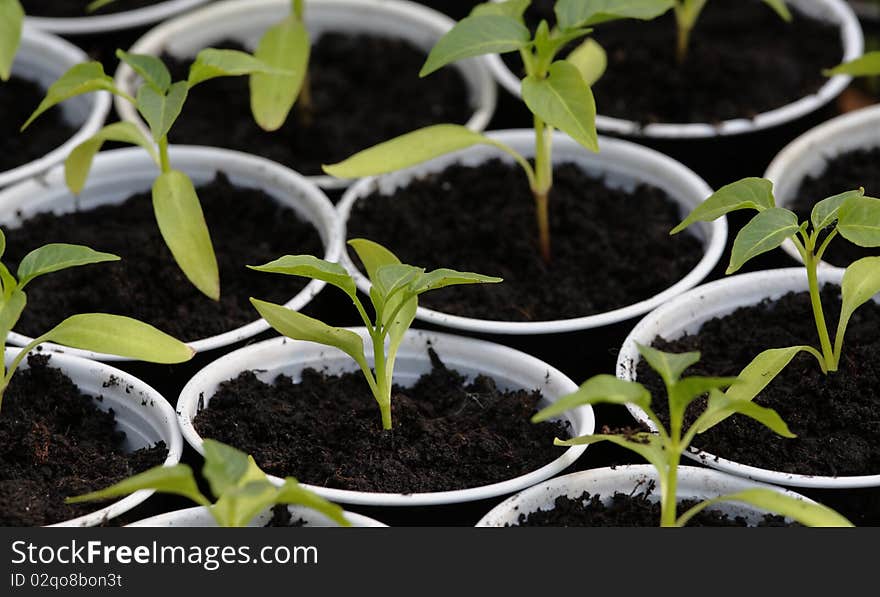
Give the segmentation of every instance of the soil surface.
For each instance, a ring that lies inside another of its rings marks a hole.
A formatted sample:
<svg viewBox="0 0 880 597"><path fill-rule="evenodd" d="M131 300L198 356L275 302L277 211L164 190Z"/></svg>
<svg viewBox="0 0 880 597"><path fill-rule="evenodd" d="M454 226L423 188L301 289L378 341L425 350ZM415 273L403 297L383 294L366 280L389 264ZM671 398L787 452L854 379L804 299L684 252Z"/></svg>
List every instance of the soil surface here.
<svg viewBox="0 0 880 597"><path fill-rule="evenodd" d="M81 393L69 378L51 365L51 359L44 355L31 355L28 359L29 369L18 371L4 397L0 428L0 526L38 526L52 524L96 511L107 504L97 502L74 505L65 505L64 498L104 488L132 475L161 464L168 454L164 442L130 453L123 450L124 433L117 429L113 413L98 410L92 397Z"/></svg>
<svg viewBox="0 0 880 597"><path fill-rule="evenodd" d="M755 400L758 404L775 409L798 438L785 439L750 419L736 415L699 436L693 445L714 455L751 466L805 475L872 475L880 473L880 444L876 441L880 428L880 405L876 399L880 387L880 306L870 303L856 311L848 327L839 371L825 376L813 356L799 355ZM730 315L706 322L698 333L670 342L658 338L652 345L669 352L701 351L702 360L687 371L684 375L735 376L762 350L806 344L819 347L808 293L788 293L777 301L739 309ZM653 407L666 422L666 394L655 374L642 361L638 367L638 379L647 384L654 397ZM822 300L828 322L837 322L840 306L839 287L827 285L822 288ZM688 411L687 426L704 407L705 401L697 400Z"/></svg>
<svg viewBox="0 0 880 597"><path fill-rule="evenodd" d="M301 482L325 487L360 491L404 493L444 491L474 487L510 479L542 467L559 457L566 449L552 445L555 437L569 437L568 427L555 423L532 424L530 420L542 395L537 391L500 391L491 378L479 376L471 382L455 371L446 368L431 348L427 348L434 364L432 372L421 377L412 388L393 387L392 409L394 429L382 431L378 408L361 373L329 375L313 369L304 370L302 383L295 383L287 376L278 376L272 384L265 384L250 371L220 385L208 408L198 413L194 424L202 437L213 438L252 454L259 466L269 474L295 477Z"/></svg>
<svg viewBox="0 0 880 597"><path fill-rule="evenodd" d="M280 303L288 301L307 284L305 279L254 272L245 266L264 264L286 254L309 254L324 256L323 246L316 230L261 191L233 186L222 174L209 184L197 187L218 260L221 284L221 300L216 302L204 296L190 283L174 261L158 230L149 193L136 195L117 205L64 215L41 214L26 221L22 227L7 231L7 249L5 261L13 271L26 253L45 243L58 242L81 244L122 257L121 261L75 268L39 278L28 286L28 306L15 330L29 336L39 335L71 314L97 311L129 316L143 320L184 341L190 341L222 333L259 319L248 299L252 296Z"/></svg>
<svg viewBox="0 0 880 597"><path fill-rule="evenodd" d="M844 56L838 28L805 17L793 7L794 22L786 23L760 0L714 0L707 4L692 34L690 52L685 63L679 66L675 57L676 27L672 11L652 21L626 20L598 25L593 35L608 53L608 69L593 89L600 114L645 123L713 123L736 118L748 118L785 105L816 92L827 82L821 70L838 65ZM533 27L543 18L553 21L553 1L537 0L527 14L527 20ZM515 52L503 57L515 73L522 73L522 63Z"/></svg>
<svg viewBox="0 0 880 597"><path fill-rule="evenodd" d="M365 148L428 125L444 123L466 124L472 113L466 85L458 70L450 67L422 79L417 76L426 58L425 52L401 40L371 36L326 33L313 43L309 72L312 106L305 110L302 99L296 104L282 129L273 133L265 132L254 122L250 107L248 77L223 77L201 84L190 93L182 115L169 136L172 142L227 147L261 155L307 174L322 174L321 165L340 161ZM163 54L175 80L186 79L192 59L178 60ZM213 47L246 50L240 44L226 39Z"/></svg>
<svg viewBox="0 0 880 597"><path fill-rule="evenodd" d="M814 205L821 200L848 190L864 187L867 195L877 197L880 191L880 147L868 150L857 150L839 155L829 160L824 172L816 176L808 176L802 181L793 201L789 208L797 213L800 221L808 221ZM859 247L839 235L829 246L823 260L839 267L844 267L863 257L880 255L880 249Z"/></svg>
<svg viewBox="0 0 880 597"><path fill-rule="evenodd" d="M702 245L692 234L669 236L669 232L682 217L673 201L660 189L640 184L632 193L609 188L602 179L594 179L571 163L557 167L550 205L553 256L549 267L538 253L534 200L521 168L493 160L476 167L454 165L438 174L426 176L387 196L374 194L355 204L348 226L348 238L364 237L379 242L394 251L403 262L431 269L445 267L503 277L504 283L455 287L422 295L421 305L449 313L492 320L531 321L562 319L584 316L636 303L670 287L693 269L702 257Z"/></svg>
<svg viewBox="0 0 880 597"><path fill-rule="evenodd" d="M38 83L12 75L9 81L0 82L0 172L6 171L40 158L64 144L76 133L76 129L67 123L60 108L56 106L43 114L23 132L19 130L43 99L46 91Z"/></svg>
<svg viewBox="0 0 880 597"><path fill-rule="evenodd" d="M618 492L613 495L609 504L603 503L601 494L592 495L586 492L574 499L563 496L556 498L553 510L537 510L527 514L520 514L516 526L607 527L658 527L661 515L659 502L649 499L650 490L630 495ZM701 511L686 526L717 527L743 527L750 526L742 516L732 516L711 508ZM794 526L787 523L783 517L772 515L765 515L757 526ZM678 515L682 514L698 503L693 500L682 500L678 505Z"/></svg>
<svg viewBox="0 0 880 597"><path fill-rule="evenodd" d="M86 8L92 0L82 0L78 2L67 0L20 0L27 15L51 17L84 17L105 14L125 12L157 4L165 0L118 0L108 5L91 12L87 11Z"/></svg>

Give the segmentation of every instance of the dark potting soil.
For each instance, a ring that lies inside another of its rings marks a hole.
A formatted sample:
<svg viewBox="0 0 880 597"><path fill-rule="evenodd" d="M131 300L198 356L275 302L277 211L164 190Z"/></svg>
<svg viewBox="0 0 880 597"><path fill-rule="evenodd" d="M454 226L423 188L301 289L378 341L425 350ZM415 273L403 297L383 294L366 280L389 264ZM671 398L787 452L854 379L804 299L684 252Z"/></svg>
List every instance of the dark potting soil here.
<svg viewBox="0 0 880 597"><path fill-rule="evenodd" d="M580 317L632 304L664 290L686 275L702 258L701 243L693 235L668 235L681 217L677 205L659 188L640 184L632 193L608 187L602 179L592 178L574 164L558 166L549 203L553 243L551 264L547 265L538 252L534 201L522 169L493 159L477 167L454 165L440 173L426 176L386 196L374 194L356 203L348 225L348 238L365 237L389 247L403 262L431 269L445 267L503 277L504 283L454 287L421 296L422 305L449 313L492 320L535 321Z"/></svg>
<svg viewBox="0 0 880 597"><path fill-rule="evenodd" d="M856 310L848 327L839 372L823 375L814 357L802 353L754 400L759 404L775 409L798 438L784 439L751 419L736 415L697 437L693 445L714 455L756 467L806 475L866 475L880 473L880 404L877 400L880 383L880 306L870 303ZM687 370L686 375L735 376L763 350L799 345L819 346L808 293L788 293L779 300L739 309L727 316L707 321L697 333L672 341L656 339L652 346L670 352L701 351L702 360ZM658 377L641 361L637 369L638 379L647 385L655 398L652 404L665 423L667 415L666 395ZM833 331L840 309L839 286L825 285L821 295L829 326ZM687 426L705 407L705 401L697 400L687 412Z"/></svg>
<svg viewBox="0 0 880 597"><path fill-rule="evenodd" d="M824 171L816 176L808 176L801 182L790 208L798 214L800 221L808 221L814 205L819 201L845 191L864 187L867 195L876 197L880 191L880 148L862 149L842 154L829 160ZM860 247L839 236L830 245L823 259L837 267L844 267L863 257L880 255L878 248L866 248Z"/></svg>
<svg viewBox="0 0 880 597"><path fill-rule="evenodd" d="M394 387L392 395L393 430L383 432L376 404L360 372L335 376L312 369L304 370L301 383L294 383L288 376L278 376L271 385L261 381L250 371L220 385L209 406L198 414L194 424L202 437L217 439L252 454L259 466L272 475L296 477L300 482L334 488L363 491L403 493L445 491L474 487L510 479L542 467L559 457L565 449L553 445L554 438L570 436L566 424L529 422L542 395L537 391L500 391L490 377L478 376L472 382L444 366L432 349L428 348L434 367L410 388Z"/></svg>
<svg viewBox="0 0 880 597"><path fill-rule="evenodd" d="M456 68L446 68L424 79L417 77L427 54L402 40L372 36L325 33L313 45L310 61L311 109L304 110L302 100L296 104L283 127L274 133L265 132L254 122L250 107L248 77L218 78L198 86L191 92L182 115L170 134L171 142L225 147L258 154L307 174L322 174L321 165L340 161L365 148L428 125L443 123L466 123L472 112L466 84ZM178 60L166 54L162 56L176 80L186 79L192 59ZM244 50L240 44L226 39L213 47Z"/></svg>
<svg viewBox="0 0 880 597"><path fill-rule="evenodd" d="M124 433L117 428L114 413L99 410L90 396L83 394L67 376L52 366L48 355L32 355L28 357L29 368L18 371L5 394L0 428L0 526L42 526L81 516L107 505L99 502L71 505L64 504L65 498L101 489L164 462L168 452L164 442L128 454L123 450Z"/></svg>
<svg viewBox="0 0 880 597"><path fill-rule="evenodd" d="M252 296L280 303L288 301L306 285L305 279L259 273L247 269L245 265L259 265L287 254L323 255L323 246L316 230L262 191L234 186L222 174L209 184L197 188L213 241L220 271L221 298L218 303L204 296L190 283L174 261L158 230L149 194L138 194L119 204L60 216L41 214L29 219L19 228L7 231L7 264L14 269L27 252L50 241L82 244L123 257L121 261L75 268L39 278L28 286L28 306L16 330L29 336L39 335L71 314L98 311L130 316L143 320L184 341L196 340L228 331L259 318L248 299Z"/></svg>
<svg viewBox="0 0 880 597"><path fill-rule="evenodd" d="M165 0L120 0L91 12L87 11L86 7L90 4L91 0L72 1L68 0L61 1L57 0L20 0L27 15L49 17L61 17L65 18L76 17L83 17L129 11L157 4Z"/></svg>
<svg viewBox="0 0 880 597"><path fill-rule="evenodd" d="M267 527L299 527L308 526L308 523L304 519L300 518L294 520L292 515L286 504L279 504L272 507L272 516L264 526Z"/></svg>
<svg viewBox="0 0 880 597"><path fill-rule="evenodd" d="M43 114L23 132L19 130L43 99L46 91L38 83L12 75L8 81L0 83L0 172L6 171L40 158L67 142L77 131L65 121L62 110L56 107Z"/></svg>
<svg viewBox="0 0 880 597"><path fill-rule="evenodd" d="M821 70L838 65L843 59L843 47L838 28L804 16L792 5L793 22L786 23L760 0L714 0L707 4L692 34L688 59L680 67L675 56L676 26L672 11L652 21L626 20L598 25L593 35L608 53L608 69L593 88L600 114L646 123L714 123L737 118L750 118L815 93L828 81ZM527 14L527 19L534 27L543 17L552 20L554 1L537 0ZM516 53L509 53L503 57L514 72L521 73L522 63Z"/></svg>

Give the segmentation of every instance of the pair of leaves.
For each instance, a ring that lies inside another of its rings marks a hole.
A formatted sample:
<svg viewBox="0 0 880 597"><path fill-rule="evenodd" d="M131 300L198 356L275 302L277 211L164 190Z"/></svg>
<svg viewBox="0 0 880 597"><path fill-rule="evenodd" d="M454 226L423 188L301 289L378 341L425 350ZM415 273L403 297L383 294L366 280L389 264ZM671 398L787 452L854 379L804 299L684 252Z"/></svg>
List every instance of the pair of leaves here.
<svg viewBox="0 0 880 597"><path fill-rule="evenodd" d="M22 30L25 14L19 0L0 0L0 80L6 81L10 78L13 64L21 39Z"/></svg>
<svg viewBox="0 0 880 597"><path fill-rule="evenodd" d="M199 489L191 468L187 465L159 466L124 480L103 490L67 499L67 504L121 497L140 490L153 490L163 493L179 495L209 509L212 515L221 527L245 527L259 514L275 504L295 504L316 510L342 526L350 526L341 507L326 500L299 485L295 478L288 477L280 488L270 482L266 474L257 466L252 457L230 446L209 439L204 442L204 463L203 473L217 502L212 503Z"/></svg>

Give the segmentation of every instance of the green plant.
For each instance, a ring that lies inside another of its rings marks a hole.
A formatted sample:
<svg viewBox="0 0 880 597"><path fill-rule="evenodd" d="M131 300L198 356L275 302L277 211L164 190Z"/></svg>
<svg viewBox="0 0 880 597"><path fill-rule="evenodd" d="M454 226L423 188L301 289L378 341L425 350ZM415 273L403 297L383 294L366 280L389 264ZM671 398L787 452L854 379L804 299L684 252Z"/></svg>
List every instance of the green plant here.
<svg viewBox="0 0 880 597"><path fill-rule="evenodd" d="M112 78L105 74L100 62L88 62L74 66L49 88L46 97L23 126L22 131L48 109L66 100L86 93L103 90L118 96L133 104L149 126L151 139L130 121L110 124L74 149L65 161L65 181L73 193L78 194L84 188L94 158L105 142L114 141L143 147L161 170L152 187L152 199L156 220L164 240L182 271L195 287L211 299L218 300L220 295L219 272L212 241L193 182L186 174L173 168L169 156L169 133L182 111L190 90L198 84L217 77L280 72L245 52L209 48L201 51L192 65L186 81L172 82L170 73L161 60L153 56L130 54L117 49L117 56L140 76L142 81L135 98L116 87Z"/></svg>
<svg viewBox="0 0 880 597"><path fill-rule="evenodd" d="M499 283L502 279L447 269L439 269L427 272L422 268L404 264L387 249L376 243L363 239L355 239L348 241L364 265L372 285L369 293L374 314L372 320L358 296L355 280L341 265L308 255L286 256L262 266L247 266L257 271L304 277L323 281L343 291L352 300L371 338L374 357L373 370L368 364L361 336L349 330L329 326L323 322L282 306L251 298L252 303L259 313L275 330L292 339L314 342L338 348L353 358L360 368L380 409L382 425L385 430L392 428L391 399L394 366L398 349L415 317L419 295L429 291L455 285L482 283Z"/></svg>
<svg viewBox="0 0 880 597"><path fill-rule="evenodd" d="M52 342L74 348L158 363L176 363L190 360L195 352L183 343L149 325L128 317L99 313L72 315L22 348L7 368L0 358L0 404L16 370L26 356L39 345L45 342ZM119 256L95 251L85 246L65 244L48 244L31 251L20 262L16 277L0 262L0 337L6 338L17 323L27 304L26 285L40 276L74 267L119 260ZM5 252L6 244L5 236L0 230L0 259Z"/></svg>
<svg viewBox="0 0 880 597"><path fill-rule="evenodd" d="M822 72L827 76L844 75L848 75L856 77L874 77L880 75L880 51L865 52L862 56L839 65L833 68Z"/></svg>
<svg viewBox="0 0 880 597"><path fill-rule="evenodd" d="M610 375L598 375L588 380L574 393L562 398L533 416L533 422L545 421L580 406L601 404L634 405L645 413L657 431L589 435L567 440L555 439L555 446L588 445L608 441L637 453L655 468L660 483L661 527L681 527L707 507L724 502L742 502L783 515L810 526L853 526L848 520L825 506L790 497L769 489L755 488L703 501L677 517L677 496L678 470L682 454L687 450L699 430L736 413L752 418L783 437L794 437L777 412L748 401L738 400L722 393L721 389L737 384L737 378L681 377L685 370L700 360L700 352L676 354L666 353L647 346L638 345L640 355L661 376L666 388L669 413L669 428L665 428L651 407L652 398L650 393L641 383L622 380ZM708 392L709 396L706 408L688 429L684 429L685 413L690 404Z"/></svg>
<svg viewBox="0 0 880 597"><path fill-rule="evenodd" d="M22 28L25 16L23 8L18 0L0 0L0 80L6 81L10 78L13 63L21 40Z"/></svg>
<svg viewBox="0 0 880 597"><path fill-rule="evenodd" d="M820 343L820 351L810 345L771 349L760 354L739 376L743 382L727 391L740 399L751 400L779 374L798 353L805 352L815 357L823 373L829 374L838 371L847 326L854 312L880 292L880 257L867 257L852 263L845 271L842 283L842 306L833 344L828 330L821 300L818 278L818 267L829 245L838 235L861 247L880 247L880 199L864 196L864 189L849 191L818 202L813 208L809 222L799 223L795 212L776 206L772 181L760 178L747 178L723 187L693 211L671 234L678 233L697 221L711 221L731 212L746 209L757 210L757 215L742 228L735 239L727 273L732 274L754 257L777 248L786 240L791 240L802 258L807 274L813 314Z"/></svg>
<svg viewBox="0 0 880 597"><path fill-rule="evenodd" d="M461 126L448 124L431 126L399 137L358 153L342 162L323 167L328 174L342 178L354 178L382 174L415 165L442 155L476 145L494 146L510 155L525 171L535 202L539 251L546 262L551 260L551 236L549 220L549 199L553 183L552 142L554 129L559 129L589 150L598 151L598 139L595 126L596 106L590 85L601 76L605 63L603 50L590 38L563 59L556 57L566 45L588 35L595 24L622 18L651 19L668 10L671 0L665 2L621 0L606 0L602 2L584 2L580 0L558 0L555 6L558 25L552 28L543 20L533 36L525 24L523 15L531 0L509 0L501 3L486 3L476 6L470 15L456 24L432 49L421 71L423 77L449 64L465 58L494 53L520 52L527 73L522 82L522 99L534 117L535 151L534 164L509 146Z"/></svg>
<svg viewBox="0 0 880 597"><path fill-rule="evenodd" d="M267 508L277 504L301 505L319 512L342 526L350 526L341 507L326 500L301 486L294 477L287 477L281 486L274 485L249 455L222 443L208 439L203 444L205 461L202 472L215 499L214 503L200 491L193 470L187 465L159 466L124 480L105 489L67 499L66 503L79 503L124 496L140 490L154 490L161 493L180 495L208 509L220 527L244 527Z"/></svg>

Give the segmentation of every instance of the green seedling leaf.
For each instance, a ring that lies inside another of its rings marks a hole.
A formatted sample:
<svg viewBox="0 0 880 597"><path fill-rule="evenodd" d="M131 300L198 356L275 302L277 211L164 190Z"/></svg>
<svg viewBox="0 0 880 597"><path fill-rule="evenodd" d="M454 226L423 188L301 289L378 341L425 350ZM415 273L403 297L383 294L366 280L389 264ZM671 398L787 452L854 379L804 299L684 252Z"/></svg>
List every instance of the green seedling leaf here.
<svg viewBox="0 0 880 597"><path fill-rule="evenodd" d="M413 294L421 294L429 291L456 285L499 283L504 280L501 278L489 276L468 272L461 272L445 268L441 268L421 275L413 282L410 289Z"/></svg>
<svg viewBox="0 0 880 597"><path fill-rule="evenodd" d="M678 382L685 370L692 365L698 362L700 358L700 353L696 352L680 353L680 354L664 352L646 345L636 344L640 354L646 361L661 377L667 387L671 386Z"/></svg>
<svg viewBox="0 0 880 597"><path fill-rule="evenodd" d="M205 462L202 472L211 487L211 491L214 496L220 496L233 488L241 486L253 481L265 480L265 474L256 465L252 458L245 453L233 447L211 439L206 439L203 445Z"/></svg>
<svg viewBox="0 0 880 597"><path fill-rule="evenodd" d="M6 244L6 238L4 233L0 229L0 259L5 254Z"/></svg>
<svg viewBox="0 0 880 597"><path fill-rule="evenodd" d="M266 31L254 52L256 58L272 68L293 73L289 75L251 74L250 79L250 97L252 113L258 125L266 131L276 131L284 124L299 95L307 72L311 46L308 32L303 22L294 16L290 16Z"/></svg>
<svg viewBox="0 0 880 597"><path fill-rule="evenodd" d="M439 40L430 53L419 74L420 77L424 77L451 63L467 58L481 55L511 52L527 47L530 43L531 35L527 27L522 23L520 18L499 14L483 14L467 17L459 22Z"/></svg>
<svg viewBox="0 0 880 597"><path fill-rule="evenodd" d="M530 76L522 81L522 96L529 109L546 123L564 132L586 148L595 152L599 151L597 130L595 126L596 110L595 101L591 90L578 68L566 61L557 61L550 66L548 76L544 78Z"/></svg>
<svg viewBox="0 0 880 597"><path fill-rule="evenodd" d="M704 431L714 426L713 421L722 421L734 414L739 414L753 419L783 437L790 438L797 437L790 430L786 424L775 410L763 407L750 400L736 399L719 391L715 390L711 392L707 408L701 416L694 423L694 432Z"/></svg>
<svg viewBox="0 0 880 597"><path fill-rule="evenodd" d="M852 523L840 514L824 505L789 496L773 490L760 488L755 488L705 501L698 504L681 516L677 522L677 526L684 526L698 513L708 507L727 502L742 502L769 512L789 518L809 527L854 527Z"/></svg>
<svg viewBox="0 0 880 597"><path fill-rule="evenodd" d="M358 334L341 328L332 327L318 320L279 305L251 298L251 302L262 317L276 330L283 335L292 339L313 342L338 348L350 356L363 368L369 369L363 346L363 341Z"/></svg>
<svg viewBox="0 0 880 597"><path fill-rule="evenodd" d="M666 450L660 436L650 433L636 433L630 436L614 435L589 435L567 440L555 440L553 445L566 446L590 445L607 441L632 451L639 455L659 470L666 470L667 466Z"/></svg>
<svg viewBox="0 0 880 597"><path fill-rule="evenodd" d="M184 274L200 291L213 300L219 300L220 292L219 271L212 243L199 200L192 182L187 175L179 171L163 172L154 182L152 194L155 217L164 240Z"/></svg>
<svg viewBox="0 0 880 597"><path fill-rule="evenodd" d="M592 25L617 19L630 18L645 20L651 20L665 13L674 6L676 0L558 0L555 7L558 25L563 30Z"/></svg>
<svg viewBox="0 0 880 597"><path fill-rule="evenodd" d="M8 298L4 297L0 309L0 337L5 341L9 334L17 323L26 305L27 301L25 293L15 287L9 294Z"/></svg>
<svg viewBox="0 0 880 597"><path fill-rule="evenodd" d="M158 143L164 139L181 113L188 94L188 86L186 82L178 82L171 85L167 93L158 91L153 86L145 85L140 87L137 94L137 104L138 110L144 118L149 126L154 140Z"/></svg>
<svg viewBox="0 0 880 597"><path fill-rule="evenodd" d="M773 207L761 212L757 215L741 229L735 240L731 254L730 264L726 271L727 274L732 274L753 258L777 248L787 239L795 235L800 228L796 214L786 209Z"/></svg>
<svg viewBox="0 0 880 597"><path fill-rule="evenodd" d="M142 147L148 152L155 163L159 165L159 157L153 142L143 134L135 124L130 122L118 122L106 126L93 136L73 149L65 161L65 181L72 193L77 194L81 193L87 181L95 155L99 152L105 142L110 141L128 143Z"/></svg>
<svg viewBox="0 0 880 597"><path fill-rule="evenodd" d="M842 236L854 244L864 247L880 247L880 200L872 197L859 196L849 198L840 207L838 211L838 230Z"/></svg>
<svg viewBox="0 0 880 597"><path fill-rule="evenodd" d="M13 64L20 43L22 30L25 14L19 0L0 0L0 80L6 81L10 78Z"/></svg>
<svg viewBox="0 0 880 597"><path fill-rule="evenodd" d="M277 489L265 477L261 480L253 481L230 488L222 494L211 508L211 513L221 527L238 528L247 526L249 522L268 507L274 504L277 493Z"/></svg>
<svg viewBox="0 0 880 597"><path fill-rule="evenodd" d="M842 64L834 68L823 71L826 76L844 75L848 75L856 77L869 76L875 76L880 74L880 51L874 51L865 53L865 54L851 61Z"/></svg>
<svg viewBox="0 0 880 597"><path fill-rule="evenodd" d="M199 490L193 472L190 467L184 464L178 464L173 466L158 466L124 480L102 490L68 498L64 501L70 504L125 496L140 490L153 490L163 493L178 495L189 499L205 507L211 504Z"/></svg>
<svg viewBox="0 0 880 597"><path fill-rule="evenodd" d="M763 0L766 4L772 8L779 16L779 17L788 22L791 22L793 18L791 13L786 4L785 0Z"/></svg>
<svg viewBox="0 0 880 597"><path fill-rule="evenodd" d="M591 38L586 40L566 57L566 61L572 64L577 68L587 85L592 87L602 76L605 72L607 68L607 55L604 49L598 42Z"/></svg>
<svg viewBox="0 0 880 597"><path fill-rule="evenodd" d="M696 399L715 390L725 389L737 383L737 378L727 377L710 377L692 376L676 382L668 387L668 391L670 418L673 421L682 421L687 407Z"/></svg>
<svg viewBox="0 0 880 597"><path fill-rule="evenodd" d="M384 265L395 264L401 264L400 260L389 250L375 242L365 239L350 239L348 243L355 251L365 268L368 276L371 280L375 279L377 270Z"/></svg>
<svg viewBox="0 0 880 597"><path fill-rule="evenodd" d="M414 166L449 153L480 144L499 146L496 142L463 126L443 124L431 126L406 134L359 152L339 163L322 167L326 173L337 178L350 179L383 174Z"/></svg>
<svg viewBox="0 0 880 597"><path fill-rule="evenodd" d="M724 395L732 402L751 402L791 361L795 356L802 352L808 352L815 355L817 351L808 346L795 346L785 348L771 349L764 351L756 357L742 370L737 378L738 382L730 387ZM711 405L694 425L697 433L702 433L722 422L733 413L725 411L726 405L718 403L719 410L712 412Z"/></svg>
<svg viewBox="0 0 880 597"><path fill-rule="evenodd" d="M95 0L86 6L86 12L90 13L100 9L117 1L118 0Z"/></svg>
<svg viewBox="0 0 880 597"><path fill-rule="evenodd" d="M101 313L72 315L41 337L46 341L84 350L113 355L160 364L171 364L189 361L195 354L192 349L180 341L150 325L128 317Z"/></svg>
<svg viewBox="0 0 880 597"><path fill-rule="evenodd" d="M336 263L329 262L309 255L299 255L297 256L286 256L261 266L248 266L248 268L257 271L303 277L320 280L341 289L350 297L354 297L357 291L355 283L344 267Z"/></svg>
<svg viewBox="0 0 880 597"><path fill-rule="evenodd" d="M8 269L4 264L0 263L0 282L2 282L3 289L3 293L2 297L4 300L10 297L12 292L19 287L18 283L14 276L10 273Z"/></svg>
<svg viewBox="0 0 880 597"><path fill-rule="evenodd" d="M379 292L385 300L391 295L404 288L410 285L419 275L424 273L423 269L408 265L400 264L387 264L377 268L371 281L377 288Z"/></svg>
<svg viewBox="0 0 880 597"><path fill-rule="evenodd" d="M632 404L644 410L650 407L651 396L647 389L640 383L621 380L611 375L598 375L583 383L576 392L560 398L551 405L541 410L532 417L531 422L536 423L546 421L583 405L606 404L626 405Z"/></svg>
<svg viewBox="0 0 880 597"><path fill-rule="evenodd" d="M97 252L86 246L56 243L52 243L41 247L30 252L21 261L18 268L19 287L23 288L28 283L39 276L74 267L112 261L119 261L120 257L107 253Z"/></svg>
<svg viewBox="0 0 880 597"><path fill-rule="evenodd" d="M816 231L822 230L832 225L838 218L838 213L841 206L851 198L856 197L864 196L864 188L845 192L825 199L815 204L811 213L811 223Z"/></svg>
<svg viewBox="0 0 880 597"><path fill-rule="evenodd" d="M873 299L880 291L880 257L867 257L852 263L845 271L842 282L842 305L836 337L836 347L841 347L849 321L854 313L859 307Z"/></svg>
<svg viewBox="0 0 880 597"><path fill-rule="evenodd" d="M488 2L476 5L471 11L470 16L479 16L496 15L505 16L516 19L522 19L525 12L531 3L531 0L507 0L503 2Z"/></svg>
<svg viewBox="0 0 880 597"><path fill-rule="evenodd" d="M225 50L209 48L200 51L190 69L188 83L191 88L205 81L218 77L251 75L257 73L273 75L292 75L293 73L271 67L262 61L245 52L234 50Z"/></svg>
<svg viewBox="0 0 880 597"><path fill-rule="evenodd" d="M50 86L44 99L22 127L21 131L25 129L39 116L56 105L66 100L86 93L103 90L117 94L121 94L114 85L113 79L104 73L103 64L94 61L75 65Z"/></svg>
<svg viewBox="0 0 880 597"><path fill-rule="evenodd" d="M714 193L696 208L692 212L687 218L672 230L670 234L677 234L698 221L709 222L734 211L745 209L753 209L761 211L775 207L775 199L773 195L773 185L771 181L760 178L746 178L723 187Z"/></svg>
<svg viewBox="0 0 880 597"><path fill-rule="evenodd" d="M288 477L280 488L277 488L277 494L275 499L277 503L294 504L301 505L321 513L341 526L346 527L351 526L351 523L345 518L343 509L336 504L330 502L316 494L303 488L295 478Z"/></svg>
<svg viewBox="0 0 880 597"><path fill-rule="evenodd" d="M131 67L143 80L145 84L151 87L160 94L166 93L169 89L172 83L171 75L167 68L161 59L151 55L131 54L119 49L116 52L117 58Z"/></svg>

